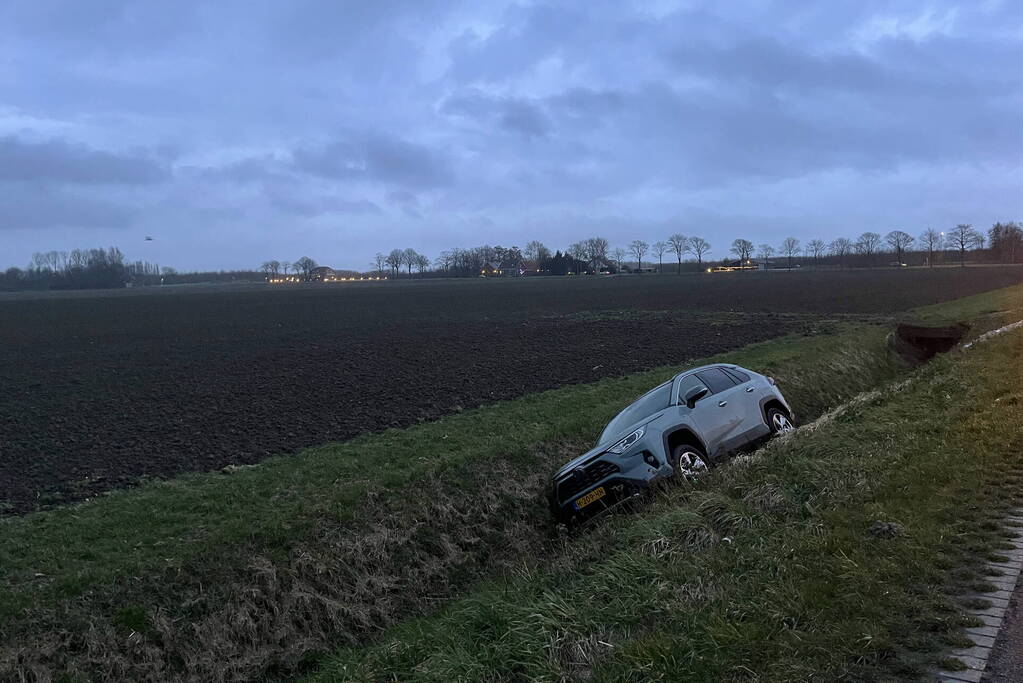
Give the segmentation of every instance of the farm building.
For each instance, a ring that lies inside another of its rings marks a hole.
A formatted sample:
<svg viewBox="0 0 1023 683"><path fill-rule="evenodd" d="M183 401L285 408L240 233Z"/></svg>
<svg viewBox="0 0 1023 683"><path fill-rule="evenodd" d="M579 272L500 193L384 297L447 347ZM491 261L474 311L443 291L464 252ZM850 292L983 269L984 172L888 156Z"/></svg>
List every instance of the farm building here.
<svg viewBox="0 0 1023 683"><path fill-rule="evenodd" d="M481 270L481 276L488 277L498 277L502 275L503 271L501 267L501 263L497 261L492 261L485 264Z"/></svg>
<svg viewBox="0 0 1023 683"><path fill-rule="evenodd" d="M518 261L509 260L504 262L494 261L489 262L483 266L480 273L482 277L519 277L535 273L536 269L535 262L522 260Z"/></svg>
<svg viewBox="0 0 1023 683"><path fill-rule="evenodd" d="M501 270L504 276L511 277L521 277L534 274L538 271L535 262L524 260L519 261L505 261L501 266Z"/></svg>
<svg viewBox="0 0 1023 683"><path fill-rule="evenodd" d="M331 267L321 266L312 269L309 276L309 280L313 282L319 282L332 281L336 279L336 272Z"/></svg>

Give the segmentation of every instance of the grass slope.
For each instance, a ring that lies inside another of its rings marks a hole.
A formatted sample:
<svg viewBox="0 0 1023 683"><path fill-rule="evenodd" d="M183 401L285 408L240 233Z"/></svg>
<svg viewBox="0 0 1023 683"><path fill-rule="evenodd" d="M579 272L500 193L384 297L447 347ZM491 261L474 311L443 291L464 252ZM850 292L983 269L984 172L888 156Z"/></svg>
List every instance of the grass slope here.
<svg viewBox="0 0 1023 683"><path fill-rule="evenodd" d="M942 358L907 380L870 394L845 411L713 472L694 488L675 488L641 516L617 519L565 548L560 563L529 568L481 587L434 616L401 624L370 648L347 648L328 661L308 681L389 680L592 680L596 681L865 680L917 677L938 661L943 646L962 643L959 628L970 623L958 609L968 591L984 588L984 578L970 567L998 548L1002 533L996 522L1005 507L1023 502L1023 428L1021 424L1023 333L1016 331L954 356Z"/></svg>

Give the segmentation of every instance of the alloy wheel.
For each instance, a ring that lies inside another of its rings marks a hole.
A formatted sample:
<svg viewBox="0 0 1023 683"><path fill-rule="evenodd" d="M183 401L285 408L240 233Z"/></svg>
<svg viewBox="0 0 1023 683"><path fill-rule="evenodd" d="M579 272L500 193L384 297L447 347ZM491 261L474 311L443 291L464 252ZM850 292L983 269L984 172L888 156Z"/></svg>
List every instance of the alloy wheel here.
<svg viewBox="0 0 1023 683"><path fill-rule="evenodd" d="M787 433L793 431L795 428L791 421L783 414L779 412L775 412L772 417L772 423L775 433Z"/></svg>
<svg viewBox="0 0 1023 683"><path fill-rule="evenodd" d="M690 478L695 477L707 470L707 465L700 454L690 450L683 450L679 455L677 463L678 465L678 474Z"/></svg>

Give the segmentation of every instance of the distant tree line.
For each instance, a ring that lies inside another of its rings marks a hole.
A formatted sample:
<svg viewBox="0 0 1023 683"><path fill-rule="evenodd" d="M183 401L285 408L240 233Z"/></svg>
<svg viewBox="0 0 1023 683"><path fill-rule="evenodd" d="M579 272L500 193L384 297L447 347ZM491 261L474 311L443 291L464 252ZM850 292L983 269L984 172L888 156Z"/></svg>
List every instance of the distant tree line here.
<svg viewBox="0 0 1023 683"><path fill-rule="evenodd" d="M316 261L306 255L295 260L294 262L273 260L263 262L260 269L264 276L268 278L282 276L286 277L292 275L304 280L308 280L312 271L318 267Z"/></svg>
<svg viewBox="0 0 1023 683"><path fill-rule="evenodd" d="M564 275L570 273L666 271L702 270L712 264L732 265L745 264L765 268L822 267L874 267L906 263L910 265L964 264L969 260L1010 263L1023 262L1023 225L1011 222L994 224L986 236L968 224L960 224L944 232L927 228L918 238L900 229L884 234L868 231L853 239L842 237L826 242L821 239L809 240L805 245L796 237L786 237L778 246L737 237L729 247L729 257L716 262L706 259L713 245L704 238L676 233L651 244L642 240L634 240L626 245L612 247L606 238L592 237L553 251L540 241L529 241L524 248L485 245L471 248L455 248L442 251L433 261L409 248L377 254L371 265L373 272L398 277L428 276L441 277L473 277L492 274Z"/></svg>
<svg viewBox="0 0 1023 683"><path fill-rule="evenodd" d="M159 267L145 262L126 263L123 253L116 247L107 248L77 249L69 251L52 251L35 253L30 264L24 269L13 267L6 270L0 277L0 287L6 290L39 289L91 289L120 288L137 276L145 277Z"/></svg>
<svg viewBox="0 0 1023 683"><path fill-rule="evenodd" d="M916 238L903 230L893 230L884 235L870 231L862 233L855 239L840 237L827 243L819 239L810 240L803 248L797 238L786 238L776 252L772 245L762 244L757 247L757 255L763 264L770 265L770 258L776 254L785 257L789 268L800 255L814 266L869 267L896 264L932 266L955 263L965 265L968 259L989 262L1015 263L1023 261L1023 227L1016 223L995 223L988 231L987 238L970 224L959 224L946 231L928 228ZM752 257L754 248L751 242L740 239L733 241L730 252L740 260L748 260Z"/></svg>
<svg viewBox="0 0 1023 683"><path fill-rule="evenodd" d="M443 250L433 261L410 247L377 254L370 266L374 275L396 277L474 277L493 274L563 275L602 272L630 272L650 270L656 257L658 272L665 271L665 259L675 262L675 272L704 269L712 244L702 238L675 233L650 245L641 239L613 248L605 237L591 237L554 251L538 240L529 241L523 249L490 245ZM969 224L958 224L945 232L929 228L916 237L902 230L893 230L884 235L867 230L854 239L840 237L828 242L816 238L804 244L790 236L776 246L765 243L758 245L744 238L735 238L728 249L732 258L721 260L722 264L749 263L764 267L871 267L906 263L910 265L965 264L969 261L1023 263L1023 225L1017 222L997 222L984 234ZM120 288L129 285L145 285L248 281L292 274L307 281L318 263L306 255L293 261L265 261L258 271L231 271L184 273L146 261L128 262L118 247L37 252L25 269L12 267L0 273L0 290ZM355 272L336 271L340 275Z"/></svg>
<svg viewBox="0 0 1023 683"><path fill-rule="evenodd" d="M120 249L112 247L105 249L76 249L69 251L36 252L25 268L12 267L0 272L0 291L92 289L122 288L126 286L152 286L181 284L259 281L262 277L255 271L179 272L171 267L163 267L148 261L127 261Z"/></svg>
<svg viewBox="0 0 1023 683"><path fill-rule="evenodd" d="M409 248L392 250L388 254L378 253L371 265L376 273L382 274L386 271L393 277L413 277L413 269L421 276L466 277L494 274L566 275L599 272L620 272L631 269L627 264L627 256L631 255L637 264L633 270L641 270L646 253L657 254L660 263L669 249L676 253L680 271L684 255L693 253L701 264L711 245L700 237L689 238L677 233L666 242L654 243L653 249L645 242L635 239L627 248L612 249L608 240L602 237L593 237L572 244L564 249L552 250L538 240L529 241L524 248L485 245L469 248L454 248L442 251L432 262L425 256Z"/></svg>

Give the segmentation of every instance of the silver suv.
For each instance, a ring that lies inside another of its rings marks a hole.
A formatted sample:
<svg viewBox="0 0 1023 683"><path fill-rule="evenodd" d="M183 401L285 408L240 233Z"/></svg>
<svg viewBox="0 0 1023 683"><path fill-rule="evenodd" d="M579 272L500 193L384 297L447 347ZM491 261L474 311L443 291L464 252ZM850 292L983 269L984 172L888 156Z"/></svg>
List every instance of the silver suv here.
<svg viewBox="0 0 1023 683"><path fill-rule="evenodd" d="M566 464L555 474L550 499L552 511L557 519L571 526L632 499L658 482L672 476L694 477L729 453L769 436L794 429L794 414L773 379L734 365L716 364L687 370L649 391L621 412L606 426L593 449Z"/></svg>

